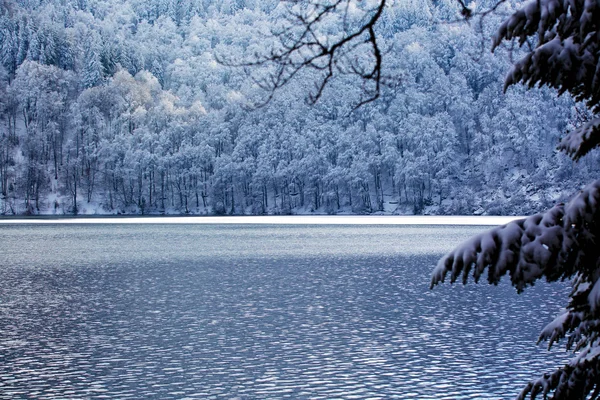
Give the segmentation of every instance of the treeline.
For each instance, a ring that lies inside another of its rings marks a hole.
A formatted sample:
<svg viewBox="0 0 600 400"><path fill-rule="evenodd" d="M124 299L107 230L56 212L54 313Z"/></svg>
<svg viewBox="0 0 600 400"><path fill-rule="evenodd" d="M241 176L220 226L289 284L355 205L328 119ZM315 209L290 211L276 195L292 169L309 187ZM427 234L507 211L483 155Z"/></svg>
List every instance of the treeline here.
<svg viewBox="0 0 600 400"><path fill-rule="evenodd" d="M380 99L351 113L360 95L360 84L348 77L335 80L316 106L307 106L303 100L313 81L308 72L280 91L262 108L248 109L248 103L262 92L242 71L218 64L215 53L241 57L264 44L260 34L285 11L277 2L123 1L7 1L0 6L0 151L0 214L77 213L191 213L248 214L323 212L371 213L376 212L462 214L516 214L540 210L598 174L597 155L586 158L577 169L555 149L559 136L585 118L571 100L543 90L502 93L503 77L508 67L505 55L491 55L472 26L434 23L455 14L453 2L411 6L409 2L393 3L379 29L386 52L385 73L398 79L386 86ZM492 27L497 25L491 16L487 22Z"/></svg>

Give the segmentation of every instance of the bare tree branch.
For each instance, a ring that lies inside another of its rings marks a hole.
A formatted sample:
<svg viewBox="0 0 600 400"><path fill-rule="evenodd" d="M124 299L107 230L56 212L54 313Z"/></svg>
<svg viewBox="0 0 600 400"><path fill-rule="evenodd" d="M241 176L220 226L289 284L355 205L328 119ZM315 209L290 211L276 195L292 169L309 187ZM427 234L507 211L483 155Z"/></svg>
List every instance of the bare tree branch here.
<svg viewBox="0 0 600 400"><path fill-rule="evenodd" d="M365 14L357 21L351 19L351 7L356 8L355 0L338 0L326 2L319 0L304 2L291 0L286 24L280 29L271 33L276 43L266 55L254 54L251 59L241 62L217 55L217 61L228 66L261 68L268 71L266 77L254 78L254 82L268 93L267 98L254 105L259 107L269 102L273 97L275 91L289 83L302 70L309 69L317 72L314 89L307 95L307 103L314 104L320 99L329 83L338 75L349 74L358 77L363 83L362 90L363 94L356 108L373 101L379 98L382 85L382 67L383 59L375 28L384 11L386 0L379 0L375 7L357 11ZM328 22L334 21L341 16L342 36L333 40L324 31ZM368 61L359 61L357 56L368 54Z"/></svg>

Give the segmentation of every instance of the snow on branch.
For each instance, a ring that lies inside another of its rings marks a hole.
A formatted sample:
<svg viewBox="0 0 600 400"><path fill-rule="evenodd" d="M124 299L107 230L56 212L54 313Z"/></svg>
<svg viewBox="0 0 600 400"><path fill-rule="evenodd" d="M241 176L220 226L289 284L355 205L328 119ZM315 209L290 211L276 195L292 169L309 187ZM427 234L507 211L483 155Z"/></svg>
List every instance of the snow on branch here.
<svg viewBox="0 0 600 400"><path fill-rule="evenodd" d="M544 276L550 281L572 277L577 270L575 266L589 265L589 268L596 268L600 249L595 242L600 216L600 179L586 187L566 205L560 204L546 212L538 214L498 227L479 235L464 243L441 260L433 272L431 288L444 280L449 272L453 284L460 276L465 284L471 271L476 283L487 268L489 283L497 284L505 274L509 274L512 283L519 292Z"/></svg>
<svg viewBox="0 0 600 400"><path fill-rule="evenodd" d="M587 102L588 106L595 112L600 111L600 68L599 64L600 50L600 6L597 0L531 0L502 24L493 39L494 50L504 40L518 39L519 44L523 45L530 37L535 37L535 48L515 64L512 70L508 75L505 84L505 88L520 81L530 86L545 85L558 89L559 93L569 92L578 100Z"/></svg>
<svg viewBox="0 0 600 400"><path fill-rule="evenodd" d="M600 118L594 118L566 135L561 141L559 148L565 152L574 159L577 160L594 148L600 146Z"/></svg>
<svg viewBox="0 0 600 400"><path fill-rule="evenodd" d="M596 383L599 377L600 361L597 356L599 354L593 354L586 353L586 357L577 357L566 365L566 366L529 383L516 399L520 400L524 400L529 394L531 399L535 398L539 393L543 394L544 398L559 399L585 399L589 397L585 396L593 390L592 400L597 398L600 391L600 387ZM556 390L552 397L547 397L552 390Z"/></svg>
<svg viewBox="0 0 600 400"><path fill-rule="evenodd" d="M567 308L541 331L539 341L548 341L549 347L563 338L567 338L566 348L576 353L575 357L564 366L529 383L517 398L524 399L529 395L532 400L540 393L546 398L552 392L551 399L584 399L593 391L592 398L596 398L600 393L600 244L596 242L600 234L600 179L587 186L566 204L560 204L545 212L492 229L464 243L440 260L433 272L431 288L443 281L450 272L450 282L455 282L460 276L465 284L471 273L476 283L487 269L488 283L497 284L504 275L509 275L512 283L519 292L544 277L549 281L573 278L573 288Z"/></svg>

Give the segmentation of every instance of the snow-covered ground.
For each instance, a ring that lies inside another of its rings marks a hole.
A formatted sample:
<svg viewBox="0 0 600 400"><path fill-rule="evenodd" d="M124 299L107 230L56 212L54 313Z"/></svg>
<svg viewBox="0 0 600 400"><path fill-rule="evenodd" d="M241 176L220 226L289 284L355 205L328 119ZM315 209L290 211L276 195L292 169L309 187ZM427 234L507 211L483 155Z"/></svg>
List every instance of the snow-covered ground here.
<svg viewBox="0 0 600 400"><path fill-rule="evenodd" d="M320 225L328 224L335 225L469 225L492 226L505 224L521 217L507 216L188 216L182 217L158 216L156 217L103 217L91 218L81 217L0 219L0 224L279 224Z"/></svg>

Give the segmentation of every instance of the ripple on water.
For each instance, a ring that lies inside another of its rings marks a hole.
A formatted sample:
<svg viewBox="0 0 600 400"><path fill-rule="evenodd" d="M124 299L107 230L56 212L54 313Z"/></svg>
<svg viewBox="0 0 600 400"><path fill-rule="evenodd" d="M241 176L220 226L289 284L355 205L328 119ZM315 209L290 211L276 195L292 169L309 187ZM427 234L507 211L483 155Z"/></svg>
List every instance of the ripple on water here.
<svg viewBox="0 0 600 400"><path fill-rule="evenodd" d="M482 228L382 227L224 227L74 227L11 227L0 231L0 251L9 255L0 264L0 398L316 398L399 398L472 399L513 397L527 380L564 362L564 353L549 353L534 344L539 331L557 310L567 291L565 285L538 285L519 297L506 283L495 287L480 285L427 289L431 268L443 251ZM26 253L15 250L25 236Z"/></svg>

